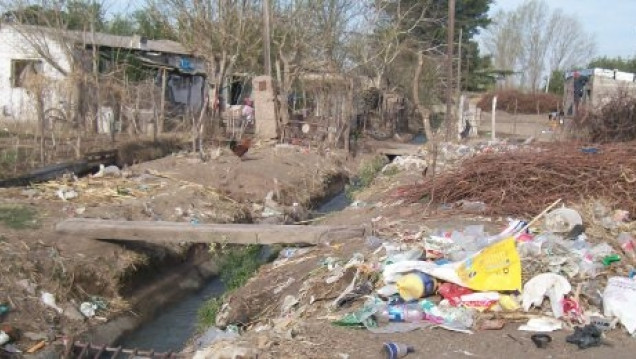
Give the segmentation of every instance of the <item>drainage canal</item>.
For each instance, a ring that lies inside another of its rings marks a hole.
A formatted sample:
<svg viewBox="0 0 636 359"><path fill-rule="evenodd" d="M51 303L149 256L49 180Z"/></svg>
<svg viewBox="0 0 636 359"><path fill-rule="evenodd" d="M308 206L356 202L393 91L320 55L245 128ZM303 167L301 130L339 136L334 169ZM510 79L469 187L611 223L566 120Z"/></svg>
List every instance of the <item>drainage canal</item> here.
<svg viewBox="0 0 636 359"><path fill-rule="evenodd" d="M197 322L197 313L202 304L208 300L223 295L225 288L220 278L215 278L205 285L201 290L166 308L157 316L144 324L131 334L122 339L119 344L125 348L137 348L141 350L152 350L159 352L179 351L183 349L191 337L195 334ZM350 203L343 189L329 199L325 201L315 211L320 214L327 214L345 209ZM271 254L270 247L264 247L261 258L264 262Z"/></svg>
<svg viewBox="0 0 636 359"><path fill-rule="evenodd" d="M131 348L137 348L147 350L151 349L157 352L161 352L178 351L182 350L187 341L195 332L197 320L197 312L199 308L206 300L222 295L225 289L221 280L217 278L212 280L199 291L187 297L173 305L167 308L152 320L142 325L139 329L128 336L120 343L122 347Z"/></svg>

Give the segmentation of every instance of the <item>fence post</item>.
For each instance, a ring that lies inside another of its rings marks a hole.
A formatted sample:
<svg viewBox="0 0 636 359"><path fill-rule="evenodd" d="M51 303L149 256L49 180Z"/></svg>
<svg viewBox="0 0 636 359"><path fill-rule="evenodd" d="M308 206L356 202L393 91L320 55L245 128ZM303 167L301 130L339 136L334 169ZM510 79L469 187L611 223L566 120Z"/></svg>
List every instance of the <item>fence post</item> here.
<svg viewBox="0 0 636 359"><path fill-rule="evenodd" d="M493 99L492 104L491 123L491 140L496 140L496 114L497 100L497 96L494 96Z"/></svg>

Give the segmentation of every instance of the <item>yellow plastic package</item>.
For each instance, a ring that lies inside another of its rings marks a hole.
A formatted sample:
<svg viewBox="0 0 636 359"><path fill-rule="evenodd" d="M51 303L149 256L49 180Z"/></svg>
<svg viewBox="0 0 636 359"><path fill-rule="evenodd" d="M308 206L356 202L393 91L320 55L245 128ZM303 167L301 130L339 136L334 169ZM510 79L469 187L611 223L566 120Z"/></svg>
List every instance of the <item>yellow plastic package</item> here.
<svg viewBox="0 0 636 359"><path fill-rule="evenodd" d="M469 288L478 291L508 291L521 290L521 265L519 255L516 248L516 242L514 238L508 238L492 245L484 249L473 256L463 261L457 268L457 274L465 285Z"/></svg>
<svg viewBox="0 0 636 359"><path fill-rule="evenodd" d="M501 295L499 299L499 304L504 311L511 312L516 311L520 309L520 305L516 299L511 296L507 295Z"/></svg>

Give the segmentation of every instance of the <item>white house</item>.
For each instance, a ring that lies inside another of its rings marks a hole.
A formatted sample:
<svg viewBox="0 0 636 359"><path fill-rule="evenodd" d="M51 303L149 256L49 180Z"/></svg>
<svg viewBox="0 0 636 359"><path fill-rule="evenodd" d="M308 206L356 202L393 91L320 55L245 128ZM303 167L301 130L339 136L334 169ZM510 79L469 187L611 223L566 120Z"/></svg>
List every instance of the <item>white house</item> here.
<svg viewBox="0 0 636 359"><path fill-rule="evenodd" d="M156 71L159 88L162 83L161 76L166 73L166 99L174 104L179 104L196 111L202 107L206 89L204 62L185 49L180 43L168 40L150 40L137 36L117 36L109 34L51 29L46 27L8 24L0 24L0 118L19 121L36 119L33 95L26 90L25 79L29 73L42 74L47 80L45 109L58 107L62 101L70 101L70 92L67 79L73 65L78 65L90 71L91 63L84 54L90 54L93 48L101 52L124 52L135 57L145 68Z"/></svg>
<svg viewBox="0 0 636 359"><path fill-rule="evenodd" d="M24 79L27 72L32 71L43 74L53 82L65 79L64 75L49 63L43 60L43 58L22 34L19 30L11 26L0 25L0 115L16 119L28 119L33 118L35 112L32 98L25 88ZM51 57L64 69L68 70L70 66L62 48L57 42L46 40Z"/></svg>

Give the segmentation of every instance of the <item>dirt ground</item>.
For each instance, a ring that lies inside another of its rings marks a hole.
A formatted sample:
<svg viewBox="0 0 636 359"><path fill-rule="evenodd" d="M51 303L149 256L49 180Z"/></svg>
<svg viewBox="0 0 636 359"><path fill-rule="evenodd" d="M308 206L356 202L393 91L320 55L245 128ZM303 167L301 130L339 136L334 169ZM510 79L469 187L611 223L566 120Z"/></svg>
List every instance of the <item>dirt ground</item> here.
<svg viewBox="0 0 636 359"><path fill-rule="evenodd" d="M521 322L508 322L503 330L485 331L477 330L471 335L447 331L443 329L424 329L402 334L374 334L366 330L338 327L330 323L359 308L364 300L359 298L353 305L336 308L329 306L351 282L353 274L350 270L339 280L329 285L324 280L330 275L324 265L326 258L336 258L345 263L357 252L368 258L373 250L364 238L341 243L331 243L302 250L265 266L246 286L233 293L219 316L217 323L222 326L232 323L249 323L250 329L236 342L219 342L213 348L218 352L232 348L251 348L257 350L262 358L379 358L383 342L394 341L411 345L417 350L406 358L508 358L512 357L543 358L596 358L600 357L631 358L636 347L636 341L622 329L612 331L607 337L607 345L580 351L575 345L566 343L565 339L572 331L566 330L550 333L553 342L545 349L536 348L530 339L531 333L516 330ZM319 222L327 224L360 224L384 238L406 238L419 230L448 229L460 229L469 224L482 223L489 233L498 233L505 225L505 218L485 218L472 214L462 214L439 211L433 216L424 216L426 205L421 203L405 206L394 195L396 186L423 180L418 170L377 177L372 186L357 196L361 205L332 215ZM291 311L283 313L285 301L298 301Z"/></svg>
<svg viewBox="0 0 636 359"><path fill-rule="evenodd" d="M497 137L516 138L525 138L533 137L539 141L553 141L563 138L562 130L558 128L553 128L554 122L549 121L548 114L543 114L535 115L519 114L515 115L504 111L496 111L496 131ZM491 112L482 112L479 127L480 134L489 138L492 129Z"/></svg>
<svg viewBox="0 0 636 359"><path fill-rule="evenodd" d="M329 179L346 177L355 167L355 161L347 161L343 154L296 147L275 148L272 144L251 148L243 162L227 150L213 151L203 163L198 155L179 154L131 167L123 171L123 177L84 178L54 181L27 188L0 189L0 304L7 303L11 310L1 321L27 334L16 345L23 351L49 334L59 337L74 334L102 324L109 318L129 310L129 294L141 289L134 276L155 271L158 262L168 269L186 261L191 253L191 247L139 246L135 247L61 235L54 232L55 224L67 218L78 217L135 220L195 221L208 223L253 222L261 214L263 201L269 190L280 193L279 202L308 204L325 196ZM90 320L84 320L77 310L79 304L93 297L102 297L109 307ZM65 309L65 315L41 304L40 298L42 291L53 293L59 306ZM76 197L63 200L58 194L76 193Z"/></svg>

